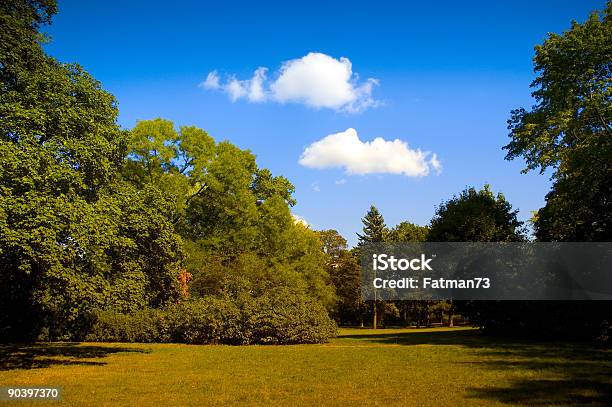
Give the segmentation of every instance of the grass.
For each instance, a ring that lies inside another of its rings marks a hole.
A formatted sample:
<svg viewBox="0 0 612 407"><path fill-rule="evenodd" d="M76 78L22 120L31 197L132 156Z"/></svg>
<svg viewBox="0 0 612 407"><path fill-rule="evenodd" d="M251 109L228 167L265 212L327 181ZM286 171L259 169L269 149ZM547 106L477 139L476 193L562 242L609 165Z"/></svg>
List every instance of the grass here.
<svg viewBox="0 0 612 407"><path fill-rule="evenodd" d="M62 405L86 406L143 405L275 405L377 405L381 406L402 405L496 405L517 404L540 405L608 405L612 400L612 351L594 348L584 344L567 344L519 341L484 337L474 330L462 328L438 328L434 329L390 329L373 331L368 329L341 329L339 337L328 344L285 346L198 346L194 345L65 343L14 345L0 345L0 386L60 386L62 390ZM0 402L0 405L29 405L26 401ZM34 406L55 405L59 402L31 402Z"/></svg>

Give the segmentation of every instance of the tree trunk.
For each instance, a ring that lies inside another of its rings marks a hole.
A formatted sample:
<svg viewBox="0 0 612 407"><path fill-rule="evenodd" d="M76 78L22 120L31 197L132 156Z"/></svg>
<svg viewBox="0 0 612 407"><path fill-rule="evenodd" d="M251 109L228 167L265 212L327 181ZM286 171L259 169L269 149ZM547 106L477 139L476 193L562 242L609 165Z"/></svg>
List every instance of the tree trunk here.
<svg viewBox="0 0 612 407"><path fill-rule="evenodd" d="M375 300L373 303L373 329L377 329L377 305Z"/></svg>

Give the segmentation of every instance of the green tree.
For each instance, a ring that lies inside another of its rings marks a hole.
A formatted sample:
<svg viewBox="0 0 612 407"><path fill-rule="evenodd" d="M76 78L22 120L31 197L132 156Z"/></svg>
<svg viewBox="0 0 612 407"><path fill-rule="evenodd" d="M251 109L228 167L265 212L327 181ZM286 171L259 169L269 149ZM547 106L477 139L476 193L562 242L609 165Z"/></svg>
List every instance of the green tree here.
<svg viewBox="0 0 612 407"><path fill-rule="evenodd" d="M540 241L612 241L612 2L608 1L604 12L595 12L582 24L573 21L570 29L561 34L550 34L543 44L535 47L534 66L537 76L532 85L536 102L532 109L518 109L513 111L509 123L511 141L506 147L508 159L523 158L527 165L523 172L539 169L541 173L548 169L552 171L553 186L546 196L546 204L533 217L536 238ZM520 330L523 334L534 335L588 337L596 334L601 323L612 318L610 307L605 301L562 302L519 302L495 315L487 314L481 318L493 329L504 332Z"/></svg>
<svg viewBox="0 0 612 407"><path fill-rule="evenodd" d="M331 283L334 287L337 298L333 312L334 316L338 323L343 324L352 324L358 321L363 327L363 318L364 304L361 298L360 283L360 267L358 258L352 252L348 250L347 241L335 230L318 231L323 245L323 249L327 256L326 267Z"/></svg>
<svg viewBox="0 0 612 407"><path fill-rule="evenodd" d="M428 241L435 242L485 242L520 241L524 240L524 232L523 223L517 219L517 210L512 210L512 206L505 198L503 194L499 193L495 196L487 184L483 189L477 191L475 188L468 188L439 206L429 226Z"/></svg>
<svg viewBox="0 0 612 407"><path fill-rule="evenodd" d="M398 242L423 242L427 241L427 236L430 229L426 226L421 226L405 221L392 228L389 233L388 237L389 241Z"/></svg>
<svg viewBox="0 0 612 407"><path fill-rule="evenodd" d="M181 126L177 131L172 122L162 119L140 121L131 131L128 159L124 169L125 177L138 186L153 185L161 189L176 206L172 212L176 228L185 240L187 269L193 276L192 293L199 295L218 295L238 297L244 294L261 295L268 290L278 287L289 287L299 294L306 293L331 309L336 298L325 267L325 257L318 234L294 222L289 207L295 204L292 184L283 176L273 176L269 170L258 168L255 157L250 151L240 149L227 141L215 142L205 131L195 127Z"/></svg>
<svg viewBox="0 0 612 407"><path fill-rule="evenodd" d="M532 85L536 103L530 111L522 108L513 111L509 121L510 143L504 147L507 151L507 159L524 158L528 166L523 171L552 169L553 186L546 198L546 205L537 214L534 222L536 237L541 240L580 241L609 241L612 237L612 71L612 2L608 2L606 9L601 13L594 12L583 24L572 22L571 28L562 34L550 34L543 44L535 47L534 65L537 76Z"/></svg>
<svg viewBox="0 0 612 407"><path fill-rule="evenodd" d="M153 191L137 191L118 177L125 153L126 135L116 124L117 110L115 98L102 89L100 84L77 65L61 63L45 55L41 47L44 38L38 31L41 24L48 23L57 6L51 1L13 1L0 3L0 118L0 271L3 283L0 287L0 335L4 337L33 337L45 330L45 338L70 338L77 335L89 310L106 307L133 308L167 302L175 298L175 278L180 260L180 240L165 215L164 199Z"/></svg>
<svg viewBox="0 0 612 407"><path fill-rule="evenodd" d="M482 189L468 188L440 205L431 221L428 236L428 241L433 242L518 242L525 240L523 223L517 219L517 212L501 193L495 195L487 184ZM444 305L432 304L437 308L443 307L448 313L449 324L451 326L455 309L471 318L473 322L485 324L491 321L499 315L503 315L512 305L507 302L479 301L453 301Z"/></svg>
<svg viewBox="0 0 612 407"><path fill-rule="evenodd" d="M362 218L363 228L363 234L357 234L359 239L359 246L368 243L375 243L384 242L386 239L388 234L388 230L385 224L383 216L375 206L372 205L364 218Z"/></svg>
<svg viewBox="0 0 612 407"><path fill-rule="evenodd" d="M371 206L363 219L362 217L363 229L363 234L357 234L358 238L358 248L371 243L381 243L387 240L388 234L389 232L385 224L383 216L373 204ZM379 324L383 325L383 320L386 307L384 302L375 299L372 303L372 309L373 329L377 328Z"/></svg>

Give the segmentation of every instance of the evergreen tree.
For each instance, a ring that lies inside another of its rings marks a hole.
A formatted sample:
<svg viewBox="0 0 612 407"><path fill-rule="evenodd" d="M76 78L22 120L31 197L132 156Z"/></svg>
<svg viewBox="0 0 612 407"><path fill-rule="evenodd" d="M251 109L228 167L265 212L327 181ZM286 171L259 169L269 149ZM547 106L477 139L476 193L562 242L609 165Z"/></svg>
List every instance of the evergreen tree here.
<svg viewBox="0 0 612 407"><path fill-rule="evenodd" d="M363 234L357 234L359 238L358 246L360 247L369 243L377 243L384 242L389 234L382 215L374 205L372 205L364 218L362 218L363 228ZM379 319L378 316L378 312L382 311L384 315L384 303L375 300L373 302L373 329L377 329ZM380 302L382 306L377 306L379 302Z"/></svg>
<svg viewBox="0 0 612 407"><path fill-rule="evenodd" d="M375 243L384 242L389 234L382 215L374 205L372 205L364 218L362 218L363 226L363 234L357 234L359 238L359 246L368 243Z"/></svg>

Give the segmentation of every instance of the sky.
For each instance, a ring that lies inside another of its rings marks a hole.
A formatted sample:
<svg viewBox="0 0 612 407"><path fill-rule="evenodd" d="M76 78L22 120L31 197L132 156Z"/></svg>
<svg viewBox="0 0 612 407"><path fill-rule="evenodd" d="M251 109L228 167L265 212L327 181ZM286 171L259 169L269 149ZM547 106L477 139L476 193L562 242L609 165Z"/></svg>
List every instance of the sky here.
<svg viewBox="0 0 612 407"><path fill-rule="evenodd" d="M525 221L541 206L550 187L550 174L521 174L522 160L507 161L502 147L509 142L506 122L512 109L533 106L530 85L535 76L532 63L535 45L543 42L549 32L561 33L569 28L571 20L584 21L592 10L604 8L604 0L509 1L291 2L116 1L59 0L59 12L46 30L52 40L45 49L62 62L78 62L118 99L120 126L131 129L137 121L161 117L172 120L176 126L193 125L203 128L218 141L227 140L256 154L258 165L288 178L295 186L297 205L291 210L315 229L336 229L353 245L362 226L361 219L372 203L378 207L390 227L404 220L425 226L435 213L435 207L467 187L490 184L494 192L502 192Z"/></svg>

